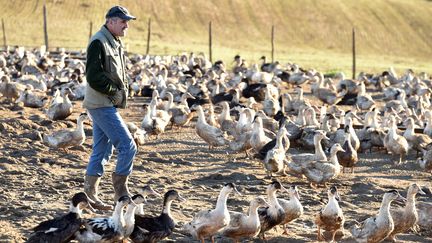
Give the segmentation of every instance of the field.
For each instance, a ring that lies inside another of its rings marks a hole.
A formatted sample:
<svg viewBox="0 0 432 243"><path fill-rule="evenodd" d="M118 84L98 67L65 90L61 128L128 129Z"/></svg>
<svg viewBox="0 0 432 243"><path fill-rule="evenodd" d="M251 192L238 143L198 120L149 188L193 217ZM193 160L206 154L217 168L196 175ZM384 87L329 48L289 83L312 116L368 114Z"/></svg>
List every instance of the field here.
<svg viewBox="0 0 432 243"><path fill-rule="evenodd" d="M64 213L68 207L68 199L76 192L83 189L83 179L92 144L90 124L86 122L85 128L88 138L83 146L70 149L67 153L60 150L50 149L33 136L35 129L44 133L64 127L74 127L76 115L80 113L80 102L77 101L75 115L65 121L50 122L40 110L29 108L21 108L3 102L0 107L0 125L1 187L0 196L1 201L0 240L6 242L21 241L29 235L30 229L42 221ZM188 200L181 204L174 202L172 212L180 226L189 221L197 211L213 208L222 185L228 182L234 182L239 186L242 196L231 194L228 200L228 210L246 212L250 201L256 196L265 194L265 189L270 180L264 178L266 174L258 160L246 158L243 153L237 154L224 147L209 151L206 143L196 135L194 121L190 126L180 129L168 130L157 139L149 139L144 146L140 147L134 163L134 170L130 182L131 191L136 194L144 185L149 184L161 193L171 189L177 189ZM410 155L406 163L398 166L394 164L392 157L382 152L374 152L370 154L361 153L359 164L354 174L342 174L330 185L336 185L339 189L342 200L340 204L346 218L346 228L352 225L355 220L359 221L378 212L383 193L391 189L398 189L405 197L407 187L414 182L424 185L430 181L431 175L421 170L415 160L415 154ZM313 222L314 216L327 202L326 188L312 189L306 180L291 176L278 178L285 187L294 184L299 186L301 202L306 212L301 218L289 225L290 236L281 236L281 229L277 232L271 231L267 234L271 242L310 242L316 240L316 227ZM126 120L139 124L142 119L141 104L149 101L142 98L135 98L131 103L131 108L121 111ZM110 175L114 168L115 156L107 166L101 187L102 198L109 202L113 193ZM427 242L432 240L431 232L423 231L418 234L409 233L399 236L400 242ZM156 215L161 211L162 198L151 198L145 208L146 213ZM192 237L176 232L168 239L177 242L192 242ZM346 229L345 236L340 242L354 242ZM298 153L307 151L291 148L288 153ZM430 202L430 198L417 196L419 201ZM217 242L230 242L225 238L217 238ZM278 197L287 198L287 194L282 192ZM393 207L402 206L398 203L393 203Z"/></svg>
<svg viewBox="0 0 432 243"><path fill-rule="evenodd" d="M129 52L144 54L146 49L148 19L151 18L152 28L150 55L173 55L185 52L208 53L208 23L212 20L213 36L213 60L222 59L230 66L234 55L239 54L251 64L257 63L262 54L270 58L270 26L275 25L275 59L283 64L294 62L307 69L313 68L328 74L342 71L351 76L352 27L356 28L357 72L381 73L392 65L400 75L410 67L417 73L424 71L432 74L432 1L420 0L339 0L317 1L259 0L253 1L229 0L189 1L185 0L111 1L68 1L64 0L28 1L22 0L10 1L0 0L1 7L0 17L4 22L8 45L15 46L38 47L44 44L42 12L43 2L47 5L49 42L50 49L85 50L92 21L94 34L103 22L106 10L116 3L125 6L139 19L131 23L125 43ZM86 141L82 146L63 151L50 148L43 144L37 132L48 133L61 128L75 128L77 115L84 111L81 101L74 101L74 114L64 121L50 121L43 109L35 109L13 104L0 97L0 242L24 242L37 223L67 212L71 195L83 189L85 171L92 148L91 122L85 122ZM196 118L186 127L169 129L157 139L151 136L138 150L129 184L133 193L138 193L143 186L149 184L162 194L170 189L176 189L188 200L183 203L173 202L172 213L180 226L190 221L197 211L214 208L218 194L223 184L234 181L243 195L230 194L228 201L228 210L246 212L250 202L255 196L264 195L266 186L270 183L260 162L241 153L235 153L224 146L209 151L207 144L195 133ZM420 170L415 153L410 153L405 164L396 165L393 158L381 149L369 153L359 153L360 159L354 173L342 174L329 184L338 186L342 200L340 205L346 217L345 236L338 235L338 242L354 242L348 229L353 224L377 213L385 190L397 189L404 197L411 182L426 185L431 182L431 174ZM303 216L289 225L289 236L281 236L282 229L268 232L269 242L314 242L316 238L315 214L327 203L327 188L311 188L306 180L291 175L278 178L284 186L299 185L300 199L305 211ZM125 120L139 124L143 118L142 104L150 102L147 98L135 97L130 100L130 107L120 111ZM113 192L110 173L114 170L116 154L106 167L100 194L104 200L112 203ZM418 233L410 232L399 236L400 242L432 242L432 231L422 230ZM162 199L151 197L144 209L147 214L158 215L162 207ZM165 242L193 242L192 237L176 230ZM432 202L430 196L416 196L419 202ZM289 153L312 152L297 148L289 148ZM309 85L305 85L305 97L311 98ZM218 235L217 242L232 242ZM393 202L392 207L402 207L403 203ZM278 193L279 198L288 198L287 193ZM102 216L85 213L85 217ZM291 95L296 96L291 88L287 90ZM257 238L252 242L263 242Z"/></svg>

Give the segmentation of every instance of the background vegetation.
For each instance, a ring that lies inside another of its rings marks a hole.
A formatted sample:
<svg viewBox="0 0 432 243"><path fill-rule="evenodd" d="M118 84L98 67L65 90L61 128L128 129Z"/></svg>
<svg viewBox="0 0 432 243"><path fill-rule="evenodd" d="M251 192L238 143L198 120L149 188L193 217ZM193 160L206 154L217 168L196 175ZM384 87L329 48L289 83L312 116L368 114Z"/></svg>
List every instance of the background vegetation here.
<svg viewBox="0 0 432 243"><path fill-rule="evenodd" d="M208 23L212 20L213 30L213 59L222 59L229 63L235 54L240 54L250 62L257 62L262 55L269 57L271 48L270 41L271 26L275 25L275 59L284 62L295 62L307 68L316 68L324 71L341 70L351 75L351 46L352 28L356 27L358 62L358 71L379 72L393 65L399 72L411 67L416 71L432 72L432 2L424 0L231 0L132 0L116 1L48 0L44 1L34 0L0 0L1 7L0 18L4 19L8 45L39 46L44 43L42 9L45 1L47 7L49 40L50 47L62 47L75 50L85 49L88 40L90 20L93 22L93 33L98 30L103 23L105 13L112 5L119 4L127 7L138 19L130 24L128 35L125 40L131 53L145 53L146 47L148 18L152 18L151 54L177 54L181 52L208 52Z"/></svg>

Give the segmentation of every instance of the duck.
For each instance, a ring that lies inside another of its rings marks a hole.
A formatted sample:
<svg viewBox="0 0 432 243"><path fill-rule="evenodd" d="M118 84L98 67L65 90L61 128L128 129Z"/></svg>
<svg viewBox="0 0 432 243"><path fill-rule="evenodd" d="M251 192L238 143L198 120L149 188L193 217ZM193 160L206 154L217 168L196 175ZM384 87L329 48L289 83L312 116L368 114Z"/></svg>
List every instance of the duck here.
<svg viewBox="0 0 432 243"><path fill-rule="evenodd" d="M270 89L268 85L266 88L266 96L263 102L262 101L263 108L264 113L269 116L274 116L280 109L279 101L277 99L273 98L271 94L270 93Z"/></svg>
<svg viewBox="0 0 432 243"><path fill-rule="evenodd" d="M306 119L306 126L311 127L319 128L320 126L320 124L316 118L316 112L314 108L312 107L307 107L304 111L304 115Z"/></svg>
<svg viewBox="0 0 432 243"><path fill-rule="evenodd" d="M129 237L132 233L133 232L136 220L136 210L138 207L138 205L143 204L147 202L146 198L141 194L136 194L131 197L132 202L133 200L133 205L132 203L127 205L125 214L124 215L125 222L124 237L125 239Z"/></svg>
<svg viewBox="0 0 432 243"><path fill-rule="evenodd" d="M183 230L187 232L197 239L204 243L206 237L210 237L213 243L214 243L214 235L218 232L224 228L229 225L230 220L230 216L229 212L227 208L227 199L229 194L233 191L239 194L236 187L234 183L226 183L222 189L218 197L215 209L211 210L204 210L197 213L191 221L183 226Z"/></svg>
<svg viewBox="0 0 432 243"><path fill-rule="evenodd" d="M417 162L423 170L427 172L431 172L432 174L432 150L423 150L423 158L421 157L417 158Z"/></svg>
<svg viewBox="0 0 432 243"><path fill-rule="evenodd" d="M83 209L88 209L93 212L95 211L90 204L94 202L83 192L75 193L70 202L69 212L66 214L56 218L41 222L37 227L33 228L33 232L27 240L26 242L32 243L41 242L68 242L74 239L74 235L80 228L83 225L82 212Z"/></svg>
<svg viewBox="0 0 432 243"><path fill-rule="evenodd" d="M250 156L248 151L252 149L251 142L252 131L247 131L249 132L242 133L235 137L234 140L229 142L229 147L232 151L241 152L245 152L246 158L249 158Z"/></svg>
<svg viewBox="0 0 432 243"><path fill-rule="evenodd" d="M147 135L146 131L140 128L132 122L127 122L126 125L134 140L136 145L141 146L145 144L145 140L147 139Z"/></svg>
<svg viewBox="0 0 432 243"><path fill-rule="evenodd" d="M172 234L175 226L175 222L171 214L171 205L174 200L178 200L182 202L187 201L179 193L177 190L170 190L165 193L164 198L162 211L160 215L155 217L135 215L135 223L132 234L131 233L130 238L134 243L143 242L157 242L164 239Z"/></svg>
<svg viewBox="0 0 432 243"><path fill-rule="evenodd" d="M416 207L415 197L417 193L424 195L426 194L421 188L418 184L414 183L409 186L406 199L407 201L404 208L392 209L390 210L391 216L394 222L394 228L388 237L389 241L396 242L396 235L402 233L406 232L417 224L418 219L418 215Z"/></svg>
<svg viewBox="0 0 432 243"><path fill-rule="evenodd" d="M161 194L160 194L153 189L152 186L148 185L145 185L144 187L139 190L139 194L141 194L145 199L145 201L146 202L137 204L137 210L135 210L135 214L137 215L141 215L141 216L145 215L144 212L144 203L146 203L147 198L149 195L153 195L157 197L162 197Z"/></svg>
<svg viewBox="0 0 432 243"><path fill-rule="evenodd" d="M408 109L408 105L405 98L406 98L406 94L404 90L400 90L398 96L397 100L391 100L387 102L386 101L385 108L386 110L393 109L398 113L404 112L407 107Z"/></svg>
<svg viewBox="0 0 432 243"><path fill-rule="evenodd" d="M302 174L309 180L311 184L320 184L325 183L335 178L339 175L340 171L340 165L338 161L337 154L340 151L344 152L344 151L339 143L333 145L330 152L330 156L329 161L306 161L301 164L302 170Z"/></svg>
<svg viewBox="0 0 432 243"><path fill-rule="evenodd" d="M33 88L29 85L27 85L25 90L21 92L19 98L15 100L15 103L19 103L22 102L25 107L36 108L44 108L49 101L48 98L45 94L46 93L38 92L33 92Z"/></svg>
<svg viewBox="0 0 432 243"><path fill-rule="evenodd" d="M344 231L344 226L345 218L342 210L339 205L338 201L340 201L340 197L336 186L332 186L327 192L328 196L328 201L326 205L315 217L315 223L318 227L317 234L317 240L325 240L321 232L321 228L332 233L332 242L334 242L335 236L338 231Z"/></svg>
<svg viewBox="0 0 432 243"><path fill-rule="evenodd" d="M405 137L398 135L396 131L397 130L395 118L394 116L390 116L390 123L389 125L390 129L386 135L385 136L383 142L384 142L384 146L387 150L389 152L395 155L399 155L399 160L398 164L401 164L408 152L409 146L407 141Z"/></svg>
<svg viewBox="0 0 432 243"><path fill-rule="evenodd" d="M334 105L340 102L348 92L348 90L347 89L343 89L342 91L338 93L328 88L318 86L318 87L312 89L312 94L321 101L325 104L332 105Z"/></svg>
<svg viewBox="0 0 432 243"><path fill-rule="evenodd" d="M362 151L366 152L368 149L370 154L371 153L373 147L382 148L384 148L384 144L383 141L386 134L384 130L380 128L375 128L365 127L360 130L359 134L359 138L361 142L361 146L360 151Z"/></svg>
<svg viewBox="0 0 432 243"><path fill-rule="evenodd" d="M63 120L70 116L72 114L73 110L73 105L69 98L69 94L73 94L71 89L70 88L66 88L61 92L61 96L57 98L54 98L48 108L47 113L48 118L52 120Z"/></svg>
<svg viewBox="0 0 432 243"><path fill-rule="evenodd" d="M269 151L271 151L276 146L277 142L277 136L271 140L264 145L258 152L254 157L261 160L265 160L266 157ZM283 149L285 152L286 153L290 146L289 132L286 132L285 133L282 137L282 145ZM286 130L286 126L284 125L286 121L284 117L280 122L279 131L283 128Z"/></svg>
<svg viewBox="0 0 432 243"><path fill-rule="evenodd" d="M258 209L261 207L267 207L269 206L265 199L261 195L253 199L250 203L248 214L246 214L239 212L230 212L230 222L228 226L224 228L220 235L233 239L235 243L240 242L239 239L244 238L248 238L255 237L259 234L261 225L258 214Z"/></svg>
<svg viewBox="0 0 432 243"><path fill-rule="evenodd" d="M119 198L114 209L112 216L108 218L96 218L86 219L84 224L85 228L83 228L76 232L75 235L76 239L80 242L115 242L123 240L125 235L126 224L124 216L124 208L130 204L134 204L130 196L126 195Z"/></svg>
<svg viewBox="0 0 432 243"><path fill-rule="evenodd" d="M236 124L235 128L236 132L236 134L241 134L250 131L252 131L253 125L252 123L255 116L255 111L248 108L241 108L239 119Z"/></svg>
<svg viewBox="0 0 432 243"><path fill-rule="evenodd" d="M428 110L426 110L424 114L424 117L426 121L426 124L424 128L424 134L429 135L427 136L432 137L432 112Z"/></svg>
<svg viewBox="0 0 432 243"><path fill-rule="evenodd" d="M222 107L222 111L218 118L218 120L219 126L222 131L226 132L230 135L236 135L235 132L235 123L232 119L230 115L230 108L228 102L223 102L221 103Z"/></svg>
<svg viewBox="0 0 432 243"><path fill-rule="evenodd" d="M277 135L276 142L275 146L267 152L263 162L264 167L266 170L267 175L271 178L273 174L272 173L285 175L285 172L286 164L290 162L288 162L285 154L286 150L283 143L283 139L286 135L287 132L284 126L282 126Z"/></svg>
<svg viewBox="0 0 432 243"><path fill-rule="evenodd" d="M5 75L1 77L0 88L0 94L1 94L9 100L14 101L20 97L20 93L24 91L26 88L26 86L20 83L15 82L11 82L10 77L6 75Z"/></svg>
<svg viewBox="0 0 432 243"><path fill-rule="evenodd" d="M343 171L345 174L345 169L346 167L351 168L351 173L355 172L354 171L354 167L358 161L358 157L357 152L354 148L351 143L351 137L348 126L346 126L344 130L345 132L345 140L341 148L345 151L343 152L341 151L337 153L337 157L339 162L339 164L343 166Z"/></svg>
<svg viewBox="0 0 432 243"><path fill-rule="evenodd" d="M199 104L196 108L198 115L198 120L196 124L196 132L198 135L200 137L208 144L209 148L209 150L217 146L222 146L228 143L228 141L225 136L226 136L224 132L222 132L219 128L211 126L205 121L204 113L202 108Z"/></svg>
<svg viewBox="0 0 432 243"><path fill-rule="evenodd" d="M261 117L262 121L262 125L265 130L272 131L272 132L277 130L279 128L279 124L277 120L276 120L272 117L267 116L264 111L260 110L258 110L255 114L257 115L255 116Z"/></svg>
<svg viewBox="0 0 432 243"><path fill-rule="evenodd" d="M66 151L68 147L80 146L85 142L86 136L84 132L84 121L90 118L86 113L81 113L77 120L77 124L76 129L72 130L68 129L59 130L52 133L48 135L44 134L43 137L43 141L48 145L53 148L58 148L62 149Z"/></svg>
<svg viewBox="0 0 432 243"><path fill-rule="evenodd" d="M166 127L170 121L171 120L171 116L166 112L162 110L156 110L156 107L155 109L156 104L152 101L150 105L144 104L143 107L144 113L144 117L141 123L141 128L143 128L148 134L152 135L156 135L157 139L158 138L160 134L164 133ZM155 114L154 116L151 114Z"/></svg>
<svg viewBox="0 0 432 243"><path fill-rule="evenodd" d="M327 148L328 147L331 147L334 143L338 143L343 144L345 141L345 136L346 138L345 131L345 127L347 128L350 135L350 141L353 148L357 151L360 147L360 141L356 132L353 126L353 121L352 116L356 116L351 112L347 112L345 116L344 121L345 126L344 129L339 129L335 131L337 132L331 133L330 132L329 138L329 142L325 144Z"/></svg>
<svg viewBox="0 0 432 243"><path fill-rule="evenodd" d="M359 225L354 225L349 229L354 239L358 242L380 242L387 238L391 233L394 229L394 222L392 217L390 213L390 205L393 200L404 200L397 190L390 190L385 193L380 207L378 215L373 217L368 218Z"/></svg>
<svg viewBox="0 0 432 243"><path fill-rule="evenodd" d="M297 93L297 98L291 101L293 110L297 112L301 109L306 107L310 107L310 105L309 101L305 100L304 97L304 92L302 87L301 86L297 86L296 85L295 90Z"/></svg>
<svg viewBox="0 0 432 243"><path fill-rule="evenodd" d="M207 123L212 126L217 127L219 127L219 125L217 121L216 122L216 118L213 104L210 103L208 106L208 115L206 119ZM193 108L195 112L195 107L193 107Z"/></svg>
<svg viewBox="0 0 432 243"><path fill-rule="evenodd" d="M414 128L415 124L413 119L412 117L408 117L405 121L406 129L402 136L406 138L406 139L410 145L410 147L416 151L417 151L417 154L423 150L428 144L432 143L432 138L425 134L421 134L415 133Z"/></svg>
<svg viewBox="0 0 432 243"><path fill-rule="evenodd" d="M253 123L253 128L250 140L251 147L257 152L261 150L264 146L266 144L272 140L268 137L267 137L264 131L262 120L262 118L258 116L256 116Z"/></svg>
<svg viewBox="0 0 432 243"><path fill-rule="evenodd" d="M193 110L189 110L187 107L183 106L177 106L179 107L175 107L168 110L169 114L171 117L171 124L172 126L175 125L179 127L187 126L194 117L195 113L195 111Z"/></svg>
<svg viewBox="0 0 432 243"><path fill-rule="evenodd" d="M369 110L375 105L375 101L373 99L371 95L367 94L366 89L364 82L365 81L361 81L358 85L359 89L356 102L357 107L358 107L362 110Z"/></svg>
<svg viewBox="0 0 432 243"><path fill-rule="evenodd" d="M300 201L300 198L297 186L296 185L292 185L287 189L289 196L289 200L279 198L278 201L285 213L285 216L283 220L283 221L279 224L283 226L284 230L284 234L288 234L288 224L293 221L302 216L303 214L303 207Z"/></svg>
<svg viewBox="0 0 432 243"><path fill-rule="evenodd" d="M327 161L327 157L322 147L321 142L323 139L328 140L328 139L325 132L321 130L316 130L313 138L315 150L315 154L309 153L292 154L290 155L292 162L288 167L293 171L300 173L301 169L301 164L305 161L317 161L315 160L323 161Z"/></svg>
<svg viewBox="0 0 432 243"><path fill-rule="evenodd" d="M277 225L283 222L285 216L285 212L278 200L276 196L276 191L287 191L278 180L273 180L266 190L267 197L267 201L269 206L265 208L259 208L258 211L261 227L259 235L261 239L266 240L265 233Z"/></svg>
<svg viewBox="0 0 432 243"><path fill-rule="evenodd" d="M432 203L430 202L418 202L417 207L418 216L418 220L417 224L422 228L430 229L432 226L432 216L431 218L432 212Z"/></svg>

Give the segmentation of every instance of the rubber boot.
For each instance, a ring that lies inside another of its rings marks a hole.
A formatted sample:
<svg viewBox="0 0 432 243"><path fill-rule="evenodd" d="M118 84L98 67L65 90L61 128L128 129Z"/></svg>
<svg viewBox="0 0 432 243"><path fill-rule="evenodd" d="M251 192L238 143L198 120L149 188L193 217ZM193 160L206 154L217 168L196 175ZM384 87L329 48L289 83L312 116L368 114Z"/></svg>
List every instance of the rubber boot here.
<svg viewBox="0 0 432 243"><path fill-rule="evenodd" d="M127 184L128 182L128 176L118 175L113 172L112 175L112 180L115 194L114 198L115 202L122 196L126 195L130 196L130 195Z"/></svg>
<svg viewBox="0 0 432 243"><path fill-rule="evenodd" d="M92 176L86 175L85 178L84 186L84 190L87 195L90 199L94 201L95 202L90 205L94 208L100 210L113 210L113 206L106 204L103 202L98 198L98 189L101 178L102 177L96 176Z"/></svg>

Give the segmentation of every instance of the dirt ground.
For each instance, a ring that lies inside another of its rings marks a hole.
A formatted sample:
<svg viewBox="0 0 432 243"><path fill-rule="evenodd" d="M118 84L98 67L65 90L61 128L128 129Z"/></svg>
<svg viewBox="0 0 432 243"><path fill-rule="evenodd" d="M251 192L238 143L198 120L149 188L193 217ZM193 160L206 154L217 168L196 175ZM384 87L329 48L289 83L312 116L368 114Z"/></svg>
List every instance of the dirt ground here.
<svg viewBox="0 0 432 243"><path fill-rule="evenodd" d="M41 109L25 108L10 104L0 97L0 242L22 242L27 238L32 228L42 221L64 213L68 210L69 200L73 194L83 189L85 170L91 151L92 138L90 121L85 123L87 138L83 146L72 148L67 152L50 149L39 140L36 131L43 133L67 127L75 127L77 115L82 111L81 102L75 102L74 115L66 120L53 122L48 119ZM233 154L225 146L209 151L205 142L195 133L194 122L187 127L173 130L169 129L157 139L150 138L145 145L140 147L134 163L134 170L130 180L130 190L137 193L144 185L149 184L162 194L170 189L176 189L188 200L184 203L174 202L172 206L172 212L180 226L191 220L194 214L200 210L214 208L218 194L223 184L231 181L237 184L242 195L230 194L228 201L229 210L246 212L251 199L258 195L265 195L265 189L271 180L264 179L265 173L259 161L247 158L242 154ZM346 219L346 229L353 224L353 220L359 221L377 213L385 190L396 189L405 196L409 184L416 182L423 185L431 181L431 174L422 171L415 161L415 155L411 154L404 165L395 165L391 157L378 151L371 154L359 153L360 160L354 174L341 174L332 184L337 185L340 192L341 200L340 204ZM282 236L282 230L267 232L268 242L312 242L316 240L316 227L313 222L314 216L327 202L326 188L312 189L306 180L290 176L278 178L286 188L293 183L299 186L301 203L304 207L304 216L289 225L290 235ZM135 98L128 109L120 111L125 119L140 124L142 117L141 104L146 101L142 98ZM115 164L115 156L107 166L101 187L101 195L104 200L112 202L113 190L110 176ZM399 236L400 242L432 242L432 233L425 231L415 234L411 232ZM151 197L144 212L155 215L160 213L163 199ZM193 238L176 231L166 240L177 242L192 242ZM345 236L338 242L353 242L349 231L345 229ZM432 197L417 196L418 201L432 202ZM216 242L232 242L225 238L216 237ZM291 147L289 152L295 153L304 152ZM287 198L287 193L279 193L279 198ZM398 203L393 203L392 207L402 206ZM89 213L85 213L84 217L93 217ZM262 242L258 238L252 242Z"/></svg>

